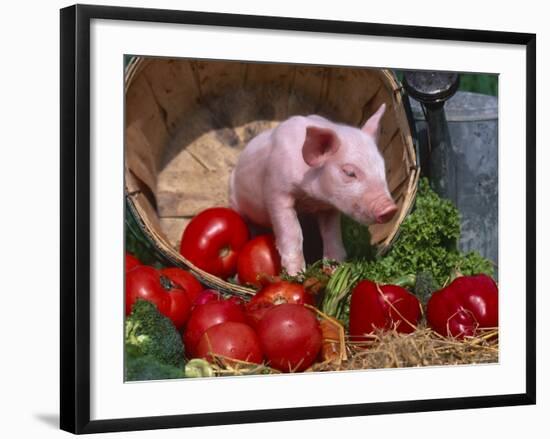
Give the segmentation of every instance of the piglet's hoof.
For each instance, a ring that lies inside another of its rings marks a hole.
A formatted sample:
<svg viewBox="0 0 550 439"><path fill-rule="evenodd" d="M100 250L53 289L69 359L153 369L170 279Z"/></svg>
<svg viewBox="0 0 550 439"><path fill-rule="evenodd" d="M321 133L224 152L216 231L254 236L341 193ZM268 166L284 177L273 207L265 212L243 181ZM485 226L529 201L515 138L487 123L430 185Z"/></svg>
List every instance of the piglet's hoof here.
<svg viewBox="0 0 550 439"><path fill-rule="evenodd" d="M305 269L305 262L302 256L293 256L295 257L282 258L282 265L290 276L294 276L298 274Z"/></svg>

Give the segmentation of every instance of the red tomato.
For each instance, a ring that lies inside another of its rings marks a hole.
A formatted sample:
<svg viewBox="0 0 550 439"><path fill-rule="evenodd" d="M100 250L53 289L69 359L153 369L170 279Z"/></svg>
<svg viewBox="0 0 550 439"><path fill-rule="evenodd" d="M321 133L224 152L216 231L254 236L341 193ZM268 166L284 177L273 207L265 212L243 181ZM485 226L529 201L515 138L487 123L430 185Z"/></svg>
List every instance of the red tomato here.
<svg viewBox="0 0 550 439"><path fill-rule="evenodd" d="M126 273L136 267L142 265L141 261L131 254L127 253L125 255L125 271Z"/></svg>
<svg viewBox="0 0 550 439"><path fill-rule="evenodd" d="M160 312L165 315L170 314L171 302L171 298L167 293L167 289L161 284L160 275L155 268L148 266L140 266L135 268L126 274L126 302L125 300L126 315L130 314L133 306L138 297L155 304Z"/></svg>
<svg viewBox="0 0 550 439"><path fill-rule="evenodd" d="M322 333L316 317L313 313L302 305L292 304L282 304L269 310L258 324L257 331L260 341L262 350L272 367L285 372L296 372L305 370L314 362L320 350L322 342Z"/></svg>
<svg viewBox="0 0 550 439"><path fill-rule="evenodd" d="M197 297L192 305L193 307L214 301L222 301L227 300L225 301L231 302L238 306L244 311L244 303L242 299L238 297L234 296L225 299L220 292L212 289L206 289L201 292Z"/></svg>
<svg viewBox="0 0 550 439"><path fill-rule="evenodd" d="M314 300L311 294L307 292L303 285L286 281L279 281L268 285L263 288L257 293L253 297L245 306L246 314L250 324L255 327L269 309L277 305L288 303L295 304L305 304L314 305Z"/></svg>
<svg viewBox="0 0 550 439"><path fill-rule="evenodd" d="M152 267L148 266L138 266L126 274L126 315L130 314L134 303L139 298L149 301L155 304L160 312L167 317L171 319L175 326L179 329L185 324L190 312L191 304L184 290L180 289L171 280L166 277L161 275L159 271Z"/></svg>
<svg viewBox="0 0 550 439"><path fill-rule="evenodd" d="M408 333L413 332L421 316L421 306L419 300L412 294L402 287L394 285L379 285L369 280L363 280L357 284L352 293L350 307L350 314L349 333L354 341L361 341L369 339L364 335L373 333L376 329L389 330L395 327L397 332Z"/></svg>
<svg viewBox="0 0 550 439"><path fill-rule="evenodd" d="M196 306L204 304L213 301L218 301L223 300L223 298L219 292L215 290L211 289L205 289L196 297L193 303L193 306Z"/></svg>
<svg viewBox="0 0 550 439"><path fill-rule="evenodd" d="M204 332L211 327L218 324L229 321L236 322L245 323L246 320L241 307L231 301L224 300L209 302L205 304L196 306L192 312L184 332L184 341L187 358L195 358L197 345Z"/></svg>
<svg viewBox="0 0 550 439"><path fill-rule="evenodd" d="M258 337L252 328L246 324L238 322L232 322L228 321L208 328L201 337L196 349L196 355L209 361L213 361L211 354L224 356L233 359L255 363L262 363L263 357Z"/></svg>
<svg viewBox="0 0 550 439"><path fill-rule="evenodd" d="M244 221L237 212L228 208L217 207L205 210L193 218L186 228L182 236L180 247L180 253L197 267L213 275L226 279L236 273L238 253L248 240L248 230Z"/></svg>
<svg viewBox="0 0 550 439"><path fill-rule="evenodd" d="M226 300L233 303L241 308L243 311L244 313L244 301L240 298L236 296L232 296L227 299Z"/></svg>
<svg viewBox="0 0 550 439"><path fill-rule="evenodd" d="M450 336L458 338L475 335L478 329L487 328L493 328L498 326L498 287L491 277L482 274L480 275L459 277L446 287L434 293L427 304L427 321L431 328L443 336Z"/></svg>
<svg viewBox="0 0 550 439"><path fill-rule="evenodd" d="M160 274L167 277L184 291L187 295L189 302L193 303L197 297L203 289L203 288L199 281L189 272L179 268L173 267L171 268L167 268L160 270Z"/></svg>
<svg viewBox="0 0 550 439"><path fill-rule="evenodd" d="M187 293L185 291L177 289L173 289L168 292L171 299L171 304L169 313L167 315L172 321L177 329L182 329L187 320L191 311L191 302L189 301Z"/></svg>
<svg viewBox="0 0 550 439"><path fill-rule="evenodd" d="M265 284L265 280L280 274L281 268L281 263L280 256L276 247L273 235L261 235L247 242L240 252L238 258L238 266L237 271L240 284L249 284L258 288Z"/></svg>

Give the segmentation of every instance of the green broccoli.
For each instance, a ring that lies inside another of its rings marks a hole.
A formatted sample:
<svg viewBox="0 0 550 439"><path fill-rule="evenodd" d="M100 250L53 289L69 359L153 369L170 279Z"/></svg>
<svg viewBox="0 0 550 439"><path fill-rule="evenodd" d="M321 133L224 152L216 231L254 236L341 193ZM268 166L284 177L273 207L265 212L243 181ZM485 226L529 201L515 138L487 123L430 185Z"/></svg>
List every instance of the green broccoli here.
<svg viewBox="0 0 550 439"><path fill-rule="evenodd" d="M376 253L376 248L371 243L371 235L368 227L360 224L351 218L345 215L341 215L341 227L342 239L347 255L350 260L356 260L360 259L371 260L375 259Z"/></svg>
<svg viewBox="0 0 550 439"><path fill-rule="evenodd" d="M183 370L170 365L164 364L158 361L152 355L142 355L139 349L133 345L126 344L125 357L125 381L140 381L166 379L184 378L185 374Z"/></svg>
<svg viewBox="0 0 550 439"><path fill-rule="evenodd" d="M201 358L197 358L189 360L185 367L185 375L187 378L210 377L214 376L214 372L211 365L205 360Z"/></svg>
<svg viewBox="0 0 550 439"><path fill-rule="evenodd" d="M183 368L184 362L184 351L182 339L172 322L158 311L155 305L139 298L134 305L131 314L126 318L125 331L125 340L126 344L136 346L142 355L150 355L159 362L179 368Z"/></svg>
<svg viewBox="0 0 550 439"><path fill-rule="evenodd" d="M435 281L432 274L429 272L419 272L416 277L414 288L414 293L423 304L426 304L429 299L434 292L438 289Z"/></svg>

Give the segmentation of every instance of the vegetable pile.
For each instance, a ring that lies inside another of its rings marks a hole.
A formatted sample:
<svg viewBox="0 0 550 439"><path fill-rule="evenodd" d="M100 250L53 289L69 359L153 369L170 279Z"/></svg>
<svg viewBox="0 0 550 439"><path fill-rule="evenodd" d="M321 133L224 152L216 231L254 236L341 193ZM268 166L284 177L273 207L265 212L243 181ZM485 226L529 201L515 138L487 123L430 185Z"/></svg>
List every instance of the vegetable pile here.
<svg viewBox="0 0 550 439"><path fill-rule="evenodd" d="M189 312L182 309L174 315L174 306L169 304L174 291L185 296L187 292L174 282L171 291L160 291L159 272L151 266L135 265L127 274L127 303L131 302L131 311L126 318L125 338L126 350L126 368L125 377L127 381L178 378L189 376L211 376L214 364L233 365L237 363L251 365L260 370L270 365L270 372L298 372L308 369L318 358L323 340L321 326L317 314L310 309L312 300L302 285L283 281L271 283L258 292L254 298L246 304L234 297L226 298L214 290L203 290L197 294ZM148 282L136 283L134 276L141 280L142 273L150 274ZM159 287L154 292L152 286ZM202 358L202 363L195 361Z"/></svg>
<svg viewBox="0 0 550 439"><path fill-rule="evenodd" d="M430 188L428 179L420 179L414 210L408 215L400 226L398 238L388 253L383 257L373 260L369 236L364 235L366 228L348 222L344 222L344 234L351 237L364 236L361 247L366 249L365 253L357 255L358 259L365 261L361 268L363 276L379 283L388 283L407 274L415 274L423 272L431 273L437 287L443 286L456 271L467 275L483 273L493 275L493 263L474 252L463 254L458 251L458 241L460 237L460 217L457 208L449 201L440 197Z"/></svg>
<svg viewBox="0 0 550 439"><path fill-rule="evenodd" d="M213 208L203 211L191 221L182 236L180 251L194 266L226 280L255 288L257 292L247 301L203 286L193 274L180 268L145 265L136 255L126 254L126 284L125 377L128 381L208 376L352 369L370 367L400 367L404 365L449 364L496 361L498 353L498 286L492 278L493 264L475 252L464 254L459 251L460 224L458 211L450 202L440 198L430 189L427 180L421 180L415 207L402 224L399 237L386 255L376 258L367 229L346 218L342 223L344 239L350 259L345 264L321 259L296 276L290 277L284 273L272 235L260 235L251 239L246 224L236 212L226 208Z"/></svg>
<svg viewBox="0 0 550 439"><path fill-rule="evenodd" d="M370 237L365 234L364 227L354 224L349 220L343 222L343 235L368 240L361 243L366 252L357 259L343 264L337 268L329 283L322 307L323 311L344 321L348 322L350 293L355 284L363 278L382 284L395 284L410 288L424 303L430 294L444 286L459 275L485 274L493 276L493 263L476 252L464 254L458 250L458 241L460 237L460 219L458 210L450 201L440 198L430 187L427 179L420 180L414 209L401 224L399 236L389 252L382 257L374 258L370 242Z"/></svg>

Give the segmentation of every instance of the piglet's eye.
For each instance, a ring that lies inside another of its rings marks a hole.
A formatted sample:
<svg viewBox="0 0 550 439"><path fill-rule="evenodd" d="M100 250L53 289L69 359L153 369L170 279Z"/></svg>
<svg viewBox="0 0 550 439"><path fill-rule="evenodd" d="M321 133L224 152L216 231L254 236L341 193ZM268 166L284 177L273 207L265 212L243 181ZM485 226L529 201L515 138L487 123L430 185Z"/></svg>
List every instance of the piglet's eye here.
<svg viewBox="0 0 550 439"><path fill-rule="evenodd" d="M345 172L343 173L349 177L354 178L358 177L357 176L354 171L348 168L345 167L341 169L343 170L341 171Z"/></svg>

